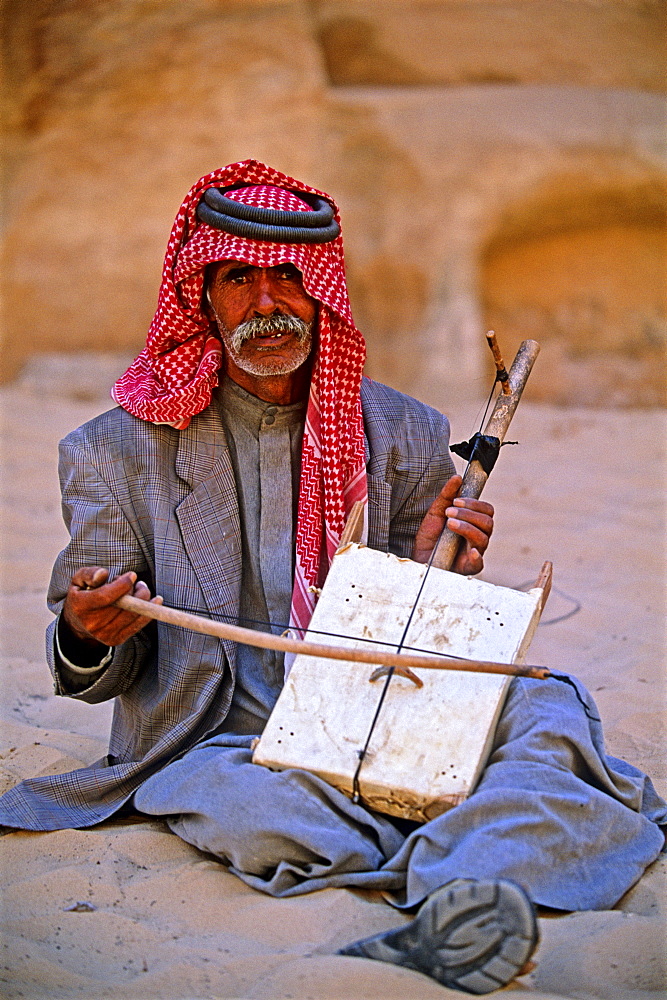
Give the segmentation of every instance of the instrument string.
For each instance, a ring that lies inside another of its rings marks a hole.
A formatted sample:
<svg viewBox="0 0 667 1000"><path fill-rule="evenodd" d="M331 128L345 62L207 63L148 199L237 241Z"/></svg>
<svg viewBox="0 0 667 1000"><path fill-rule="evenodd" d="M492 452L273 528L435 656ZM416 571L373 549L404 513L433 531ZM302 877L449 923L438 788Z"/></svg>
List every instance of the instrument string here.
<svg viewBox="0 0 667 1000"><path fill-rule="evenodd" d="M493 383L480 420L479 427L476 433L481 434L496 390L496 386L500 381L497 374ZM462 477L465 477L473 460L474 454L473 451L467 461Z"/></svg>
<svg viewBox="0 0 667 1000"><path fill-rule="evenodd" d="M297 632L346 640L355 639L362 640L365 646L370 644L390 648L394 648L392 644L383 640L374 639L329 631L314 629L309 626L303 627L267 620L218 613L216 618L225 619L236 624L244 623L263 626L269 629L280 629L284 632L288 631ZM439 658L467 662L470 658L426 648L403 644L399 649L407 652L424 654ZM181 607L182 611L199 616L201 613L201 609ZM168 627L172 627L172 623L165 623ZM261 632L261 628L255 631Z"/></svg>
<svg viewBox="0 0 667 1000"><path fill-rule="evenodd" d="M363 747L357 751L358 761L352 780L352 802L358 805L361 801L360 782L360 772L367 755L371 740L374 732L391 682L395 672L395 667L391 666L388 671ZM396 647L396 652L400 653L404 648L404 644L430 572L438 545L446 526L446 520L426 564L426 569L416 596L410 611L399 643ZM496 385L499 381L496 375L481 418L479 432L481 432L494 396ZM471 454L463 474L465 476L473 459Z"/></svg>
<svg viewBox="0 0 667 1000"><path fill-rule="evenodd" d="M358 762L353 776L352 789L352 802L358 805L361 799L359 776L364 761L383 705L396 668L392 665L388 670L369 729L363 748L357 752L358 756ZM396 652L400 653L403 647L430 570L437 546L437 541L428 560L419 589L409 613L401 638L396 648ZM438 542L444 530L444 525L438 537Z"/></svg>

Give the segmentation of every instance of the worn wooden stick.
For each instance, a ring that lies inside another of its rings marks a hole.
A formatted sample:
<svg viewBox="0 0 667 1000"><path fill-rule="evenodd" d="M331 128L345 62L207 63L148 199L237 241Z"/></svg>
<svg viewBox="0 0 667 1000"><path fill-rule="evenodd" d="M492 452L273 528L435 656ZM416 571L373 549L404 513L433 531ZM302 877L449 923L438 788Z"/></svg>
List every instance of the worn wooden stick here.
<svg viewBox="0 0 667 1000"><path fill-rule="evenodd" d="M508 373L506 372L504 362L500 351L495 332L491 330L486 335L487 341L492 352L497 374L497 380L501 381L502 391L505 395L510 395L512 391L510 386Z"/></svg>
<svg viewBox="0 0 667 1000"><path fill-rule="evenodd" d="M540 349L540 345L535 340L525 340L520 346L509 372L509 380L510 394L499 393L492 413L487 423L483 433L497 438L502 443L517 407L528 378ZM441 569L450 569L453 563L462 540L459 535L445 528L436 547L432 565ZM463 497L478 498L481 494L488 477L478 460L472 460L467 468L459 495Z"/></svg>
<svg viewBox="0 0 667 1000"><path fill-rule="evenodd" d="M337 552L345 548L351 543L359 543L362 537L364 525L365 507L363 501L357 501L353 504L349 514L339 542Z"/></svg>
<svg viewBox="0 0 667 1000"><path fill-rule="evenodd" d="M234 625L223 623L125 595L115 602L118 607L145 617L208 635L258 647L317 657L391 666L399 666L502 674L546 679L551 675L547 667L500 663L492 661L450 660L435 656L428 656L364 648L358 649L333 646L264 633Z"/></svg>

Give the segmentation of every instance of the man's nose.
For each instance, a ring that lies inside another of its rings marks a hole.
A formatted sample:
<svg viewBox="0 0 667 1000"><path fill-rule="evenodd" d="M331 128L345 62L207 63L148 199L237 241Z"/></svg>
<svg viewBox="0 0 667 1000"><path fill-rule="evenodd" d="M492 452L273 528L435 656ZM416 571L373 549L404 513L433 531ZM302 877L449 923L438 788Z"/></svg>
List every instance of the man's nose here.
<svg viewBox="0 0 667 1000"><path fill-rule="evenodd" d="M253 286L253 300L252 304L254 315L267 316L274 314L278 308L278 304L275 292L274 283L266 270L262 269L256 276Z"/></svg>

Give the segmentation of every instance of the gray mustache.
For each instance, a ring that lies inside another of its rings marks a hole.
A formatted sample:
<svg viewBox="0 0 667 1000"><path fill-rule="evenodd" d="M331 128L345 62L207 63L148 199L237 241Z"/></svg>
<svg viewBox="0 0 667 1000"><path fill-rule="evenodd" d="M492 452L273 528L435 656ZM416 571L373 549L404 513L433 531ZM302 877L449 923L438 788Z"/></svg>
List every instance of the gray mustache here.
<svg viewBox="0 0 667 1000"><path fill-rule="evenodd" d="M277 314L269 317L255 317L238 325L231 334L231 339L234 350L239 351L245 341L257 336L263 336L280 333L291 333L295 334L299 342L303 343L311 333L312 325L297 317L291 315Z"/></svg>

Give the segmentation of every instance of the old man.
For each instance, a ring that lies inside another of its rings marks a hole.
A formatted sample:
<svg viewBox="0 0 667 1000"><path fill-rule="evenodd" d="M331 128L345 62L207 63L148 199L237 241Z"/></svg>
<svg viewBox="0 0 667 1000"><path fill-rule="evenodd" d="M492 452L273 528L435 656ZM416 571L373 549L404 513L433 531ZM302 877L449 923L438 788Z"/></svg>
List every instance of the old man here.
<svg viewBox="0 0 667 1000"><path fill-rule="evenodd" d="M338 211L330 197L252 159L212 172L193 185L178 213L167 248L158 306L144 350L112 390L119 406L69 435L61 445L61 483L70 542L55 564L48 601L56 616L46 644L58 694L93 703L116 698L109 753L105 760L73 773L26 780L0 799L0 823L36 830L92 826L126 806L165 819L175 834L218 857L249 885L280 897L330 886L368 887L393 893L398 907L419 912L411 922L383 935L351 944L341 953L406 965L453 987L481 995L509 982L523 969L538 941L533 904L569 909L609 907L635 882L661 849L667 812L643 773L605 754L595 706L582 688L550 681L514 680L480 784L466 802L424 825L401 823L363 807L306 771L272 772L251 762L251 742L263 729L284 682L282 655L152 623L114 606L125 593L227 621L284 631L305 629L351 506L360 499L367 507L368 545L425 562L445 522L464 539L454 570L479 573L493 525L493 509L485 502L456 498L460 485L449 456L447 419L418 402L362 377L365 351L348 303Z"/></svg>

